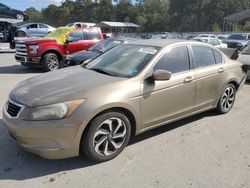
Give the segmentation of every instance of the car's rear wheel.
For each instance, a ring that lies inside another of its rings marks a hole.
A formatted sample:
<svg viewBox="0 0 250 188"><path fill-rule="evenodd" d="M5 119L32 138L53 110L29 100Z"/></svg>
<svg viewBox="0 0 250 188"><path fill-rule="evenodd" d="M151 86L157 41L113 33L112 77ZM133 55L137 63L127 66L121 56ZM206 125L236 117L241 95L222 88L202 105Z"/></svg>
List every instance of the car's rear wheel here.
<svg viewBox="0 0 250 188"><path fill-rule="evenodd" d="M20 37L26 37L26 33L23 31L18 31L17 36Z"/></svg>
<svg viewBox="0 0 250 188"><path fill-rule="evenodd" d="M234 104L236 96L236 89L234 85L230 83L231 84L226 85L226 87L225 87L222 95L218 103L217 107L217 111L222 114L228 113L230 111Z"/></svg>
<svg viewBox="0 0 250 188"><path fill-rule="evenodd" d="M16 19L23 21L24 21L24 16L21 14L17 14L16 17Z"/></svg>
<svg viewBox="0 0 250 188"><path fill-rule="evenodd" d="M86 132L83 136L82 140L81 149L83 153L92 160L98 162L102 162L110 160L114 158L121 153L128 143L131 133L131 125L129 120L123 113L117 112L108 112L96 117L93 121L91 121L90 125Z"/></svg>
<svg viewBox="0 0 250 188"><path fill-rule="evenodd" d="M56 70L60 68L60 62L58 56L54 53L48 53L43 57L42 62L42 66L45 71L52 71Z"/></svg>

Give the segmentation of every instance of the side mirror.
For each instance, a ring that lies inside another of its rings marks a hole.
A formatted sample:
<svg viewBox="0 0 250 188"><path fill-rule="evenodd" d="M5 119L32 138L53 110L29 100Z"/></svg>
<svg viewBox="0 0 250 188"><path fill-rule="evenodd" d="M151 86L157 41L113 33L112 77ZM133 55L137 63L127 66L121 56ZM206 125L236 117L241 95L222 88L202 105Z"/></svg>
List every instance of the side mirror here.
<svg viewBox="0 0 250 188"><path fill-rule="evenodd" d="M244 64L243 66L242 64L242 69L246 74L250 69L250 65L248 65Z"/></svg>
<svg viewBox="0 0 250 188"><path fill-rule="evenodd" d="M157 71L156 69L153 73L152 78L155 80L161 81L168 80L171 78L171 72L169 71L158 69Z"/></svg>
<svg viewBox="0 0 250 188"><path fill-rule="evenodd" d="M86 60L81 63L81 67L85 67L91 60L92 62L92 59L88 59Z"/></svg>
<svg viewBox="0 0 250 188"><path fill-rule="evenodd" d="M73 42L73 38L71 37L67 37L66 42L67 43Z"/></svg>

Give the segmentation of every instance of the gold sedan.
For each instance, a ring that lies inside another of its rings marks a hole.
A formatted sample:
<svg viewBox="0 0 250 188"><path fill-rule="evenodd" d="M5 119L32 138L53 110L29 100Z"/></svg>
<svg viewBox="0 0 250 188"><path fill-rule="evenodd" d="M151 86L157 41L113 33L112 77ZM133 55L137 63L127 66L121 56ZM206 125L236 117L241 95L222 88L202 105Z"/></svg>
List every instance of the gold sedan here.
<svg viewBox="0 0 250 188"><path fill-rule="evenodd" d="M237 92L245 82L246 74L239 62L231 60L218 50L206 44L182 40L140 40L129 42L118 46L103 54L87 64L48 73L32 78L20 83L10 94L3 111L3 120L10 134L24 149L46 158L55 159L77 156L83 151L90 159L101 162L109 160L121 153L132 135L136 135L153 128L161 126L174 121L212 109L216 109L220 113L228 113L233 106Z"/></svg>

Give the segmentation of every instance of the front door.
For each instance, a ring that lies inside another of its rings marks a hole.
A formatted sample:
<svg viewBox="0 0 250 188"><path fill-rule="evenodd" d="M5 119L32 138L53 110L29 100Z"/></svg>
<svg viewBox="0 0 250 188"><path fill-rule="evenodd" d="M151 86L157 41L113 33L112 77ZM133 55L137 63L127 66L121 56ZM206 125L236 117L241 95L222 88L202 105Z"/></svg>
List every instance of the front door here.
<svg viewBox="0 0 250 188"><path fill-rule="evenodd" d="M38 37L39 36L38 25L39 24L31 24L27 26L27 28L26 33L28 37Z"/></svg>
<svg viewBox="0 0 250 188"><path fill-rule="evenodd" d="M82 30L75 30L73 31L72 31L68 37L69 39L70 37L70 43L69 41L66 45L65 43L65 50L67 55L70 54L83 50L87 49L86 48L84 44L85 38L85 36Z"/></svg>
<svg viewBox="0 0 250 188"><path fill-rule="evenodd" d="M152 126L156 126L177 118L184 115L192 112L194 106L195 90L195 74L191 67L188 48L187 46L180 46L172 48L165 53L158 61L152 70L156 70L158 69L170 71L172 74L171 80L163 81L158 81L150 82L144 81L142 84L141 113L142 127L146 128L146 129Z"/></svg>

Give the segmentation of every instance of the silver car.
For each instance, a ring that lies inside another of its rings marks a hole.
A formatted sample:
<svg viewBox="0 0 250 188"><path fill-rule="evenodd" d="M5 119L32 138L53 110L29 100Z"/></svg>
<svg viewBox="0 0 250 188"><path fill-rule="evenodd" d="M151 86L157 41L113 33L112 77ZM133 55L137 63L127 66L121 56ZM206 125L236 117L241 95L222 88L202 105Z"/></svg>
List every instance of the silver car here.
<svg viewBox="0 0 250 188"><path fill-rule="evenodd" d="M23 25L17 29L17 36L20 37L42 37L46 35L55 30L57 29L53 27L43 23L28 23Z"/></svg>

